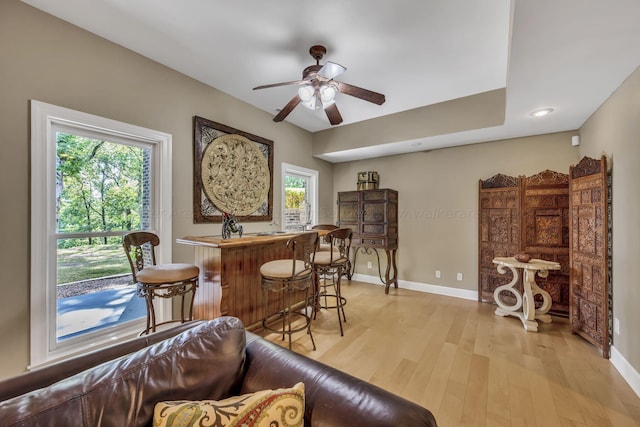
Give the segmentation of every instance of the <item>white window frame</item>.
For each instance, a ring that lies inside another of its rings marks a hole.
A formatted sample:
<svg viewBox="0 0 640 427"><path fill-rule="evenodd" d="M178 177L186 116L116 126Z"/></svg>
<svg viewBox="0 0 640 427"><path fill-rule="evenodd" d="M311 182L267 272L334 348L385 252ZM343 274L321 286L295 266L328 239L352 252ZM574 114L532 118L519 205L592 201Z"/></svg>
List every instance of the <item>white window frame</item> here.
<svg viewBox="0 0 640 427"><path fill-rule="evenodd" d="M40 366L65 357L136 336L144 329L145 319L120 324L58 342L56 328L56 275L57 235L55 213L56 191L56 130L61 128L72 129L80 134L98 136L115 141L126 141L130 144L150 147L152 151L151 196L151 229L164 243L157 248L158 262L171 262L172 252L171 236L172 184L171 170L172 148L172 135L165 133L37 101L31 99L31 253L30 270L31 274L30 339L30 362L29 369ZM171 318L171 301L166 299L158 307L159 322Z"/></svg>
<svg viewBox="0 0 640 427"><path fill-rule="evenodd" d="M307 195L308 201L311 205L311 224L312 226L317 224L318 212L318 180L319 172L315 170L282 162L281 168L281 209L280 211L281 215L282 227L284 226L285 210L286 197L285 196L285 176L294 174L304 176L309 178L309 187Z"/></svg>

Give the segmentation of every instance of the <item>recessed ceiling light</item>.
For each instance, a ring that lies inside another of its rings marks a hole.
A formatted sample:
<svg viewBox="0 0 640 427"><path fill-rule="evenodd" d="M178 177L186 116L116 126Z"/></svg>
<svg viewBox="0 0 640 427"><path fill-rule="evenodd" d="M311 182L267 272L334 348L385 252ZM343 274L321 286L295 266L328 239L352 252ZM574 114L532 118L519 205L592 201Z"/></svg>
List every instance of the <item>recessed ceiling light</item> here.
<svg viewBox="0 0 640 427"><path fill-rule="evenodd" d="M553 108L547 108L543 109L537 110L531 113L531 116L537 117L541 117L545 116L554 111Z"/></svg>

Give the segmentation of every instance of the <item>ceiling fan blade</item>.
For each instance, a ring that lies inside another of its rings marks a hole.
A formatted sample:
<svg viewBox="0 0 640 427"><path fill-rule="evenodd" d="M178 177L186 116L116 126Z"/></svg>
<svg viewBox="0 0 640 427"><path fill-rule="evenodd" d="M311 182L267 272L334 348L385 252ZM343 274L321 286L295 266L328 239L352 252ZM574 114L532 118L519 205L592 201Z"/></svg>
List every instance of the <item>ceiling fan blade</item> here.
<svg viewBox="0 0 640 427"><path fill-rule="evenodd" d="M322 67L317 73L320 76L329 80L333 79L339 75L346 71L346 68L341 65L331 62L326 62Z"/></svg>
<svg viewBox="0 0 640 427"><path fill-rule="evenodd" d="M288 116L291 112L301 101L300 97L296 94L286 105L273 119L274 122L279 122L283 120Z"/></svg>
<svg viewBox="0 0 640 427"><path fill-rule="evenodd" d="M254 89L252 90L256 90L269 88L283 86L289 85L293 85L295 84L300 85L308 83L308 81L306 80L297 80L295 81L283 82L279 83L264 85L252 88Z"/></svg>
<svg viewBox="0 0 640 427"><path fill-rule="evenodd" d="M331 125L335 125L340 124L343 120L335 102L325 108L325 112L331 124Z"/></svg>
<svg viewBox="0 0 640 427"><path fill-rule="evenodd" d="M345 83L341 82L337 82L338 91L342 93L362 99L366 101L374 103L378 105L382 105L385 101L385 95L365 89Z"/></svg>

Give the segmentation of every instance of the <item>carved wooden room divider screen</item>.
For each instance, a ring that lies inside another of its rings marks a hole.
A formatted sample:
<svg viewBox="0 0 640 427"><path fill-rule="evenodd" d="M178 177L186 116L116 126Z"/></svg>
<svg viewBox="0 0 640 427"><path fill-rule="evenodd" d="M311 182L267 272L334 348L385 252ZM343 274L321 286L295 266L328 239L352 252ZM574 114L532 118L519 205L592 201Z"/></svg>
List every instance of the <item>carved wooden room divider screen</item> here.
<svg viewBox="0 0 640 427"><path fill-rule="evenodd" d="M609 265L608 250L609 246L608 235L609 230L608 209L609 204L606 160L604 156L599 160L584 157L577 165L570 168L570 200L571 222L570 258L571 307L570 312L571 330L593 344L601 350L603 357L609 358L611 328Z"/></svg>
<svg viewBox="0 0 640 427"><path fill-rule="evenodd" d="M493 292L498 286L508 283L512 278L511 271L500 275L492 261L496 257L505 257L510 256L520 251L521 243L521 204L522 182L521 178L498 174L486 180L479 180L479 287L478 297L480 302L494 302Z"/></svg>
<svg viewBox="0 0 640 427"><path fill-rule="evenodd" d="M546 279L538 278L538 285L551 294L552 302L550 313L569 316L569 280L569 184L568 175L547 170L530 177L512 177L500 174L479 183L479 302L494 302L493 293L498 286L508 283L512 278L509 272L503 275L498 273L495 264L491 261L496 257L508 257L525 250L533 257L561 263L562 269L557 272L551 272Z"/></svg>
<svg viewBox="0 0 640 427"><path fill-rule="evenodd" d="M551 295L552 303L551 313L565 316L569 316L570 295L569 267L569 175L547 170L537 174L523 179L523 223L522 249L534 258L557 262L562 266L560 270L550 271L546 278L536 278L537 284Z"/></svg>

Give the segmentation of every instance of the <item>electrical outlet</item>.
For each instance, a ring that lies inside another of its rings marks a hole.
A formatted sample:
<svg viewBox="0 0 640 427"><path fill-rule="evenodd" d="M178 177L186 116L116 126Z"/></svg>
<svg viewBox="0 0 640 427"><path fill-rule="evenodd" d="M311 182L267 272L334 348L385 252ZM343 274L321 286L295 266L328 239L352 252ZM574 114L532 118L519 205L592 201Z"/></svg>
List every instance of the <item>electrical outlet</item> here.
<svg viewBox="0 0 640 427"><path fill-rule="evenodd" d="M370 269L372 268L372 262L370 261L368 262L367 263L367 268Z"/></svg>
<svg viewBox="0 0 640 427"><path fill-rule="evenodd" d="M620 323L618 318L614 318L614 332L616 335L620 335Z"/></svg>
<svg viewBox="0 0 640 427"><path fill-rule="evenodd" d="M457 279L458 281L462 281L463 279L463 274L461 273L457 273Z"/></svg>
<svg viewBox="0 0 640 427"><path fill-rule="evenodd" d="M437 278L441 278L441 272L440 270L436 270L435 273L435 277Z"/></svg>

